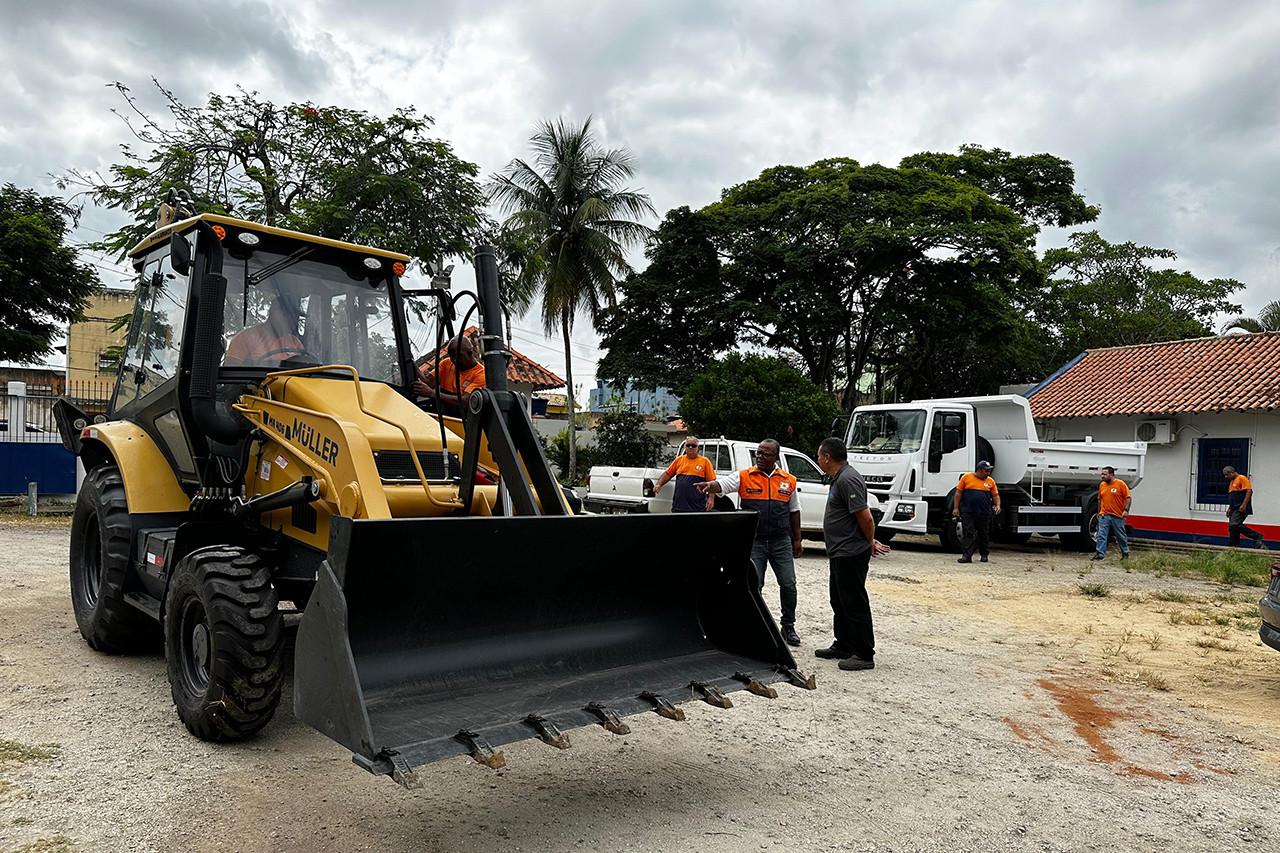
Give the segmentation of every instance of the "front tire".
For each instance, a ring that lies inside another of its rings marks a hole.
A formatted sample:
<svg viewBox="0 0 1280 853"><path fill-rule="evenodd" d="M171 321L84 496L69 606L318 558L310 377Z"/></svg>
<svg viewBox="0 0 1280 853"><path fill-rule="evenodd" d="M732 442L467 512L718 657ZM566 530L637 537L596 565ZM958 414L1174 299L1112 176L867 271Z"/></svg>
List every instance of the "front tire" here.
<svg viewBox="0 0 1280 853"><path fill-rule="evenodd" d="M164 630L169 682L178 714L190 732L205 741L235 740L251 735L271 721L281 696L285 639L278 597L267 565L258 556L235 546L217 546L194 551L177 563L166 599Z"/></svg>
<svg viewBox="0 0 1280 853"><path fill-rule="evenodd" d="M69 559L71 596L75 618L81 634L92 649L109 654L126 654L155 650L160 644L159 626L153 618L124 601L124 587L132 555L132 532L123 480L116 465L102 465L88 472L77 498L72 524Z"/></svg>
<svg viewBox="0 0 1280 853"><path fill-rule="evenodd" d="M940 541L944 551L950 553L963 553L963 539L962 524L960 519L947 514L943 520L940 534Z"/></svg>

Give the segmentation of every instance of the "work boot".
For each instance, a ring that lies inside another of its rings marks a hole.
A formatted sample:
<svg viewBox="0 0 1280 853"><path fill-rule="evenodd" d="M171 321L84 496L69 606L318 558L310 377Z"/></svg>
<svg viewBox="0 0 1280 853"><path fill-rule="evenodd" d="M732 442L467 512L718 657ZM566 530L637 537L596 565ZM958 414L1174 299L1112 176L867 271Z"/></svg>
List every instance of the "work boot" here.
<svg viewBox="0 0 1280 853"><path fill-rule="evenodd" d="M839 669L847 671L856 671L873 669L875 665L873 660L868 660L855 656L851 656L840 661L838 665Z"/></svg>
<svg viewBox="0 0 1280 853"><path fill-rule="evenodd" d="M801 640L793 625L782 625L781 630L782 637L789 645L797 647L801 645Z"/></svg>
<svg viewBox="0 0 1280 853"><path fill-rule="evenodd" d="M987 555L983 555L979 558L981 563L985 563L989 562L989 559Z"/></svg>
<svg viewBox="0 0 1280 853"><path fill-rule="evenodd" d="M1262 549L1266 549L1265 538L1263 534L1259 534L1254 537L1255 544L1257 548Z"/></svg>
<svg viewBox="0 0 1280 853"><path fill-rule="evenodd" d="M957 558L957 563L964 564L968 564L972 563L972 559L967 557Z"/></svg>
<svg viewBox="0 0 1280 853"><path fill-rule="evenodd" d="M842 660L852 656L851 652L837 646L833 643L831 646L814 650L815 657L823 659L831 659Z"/></svg>
<svg viewBox="0 0 1280 853"><path fill-rule="evenodd" d="M1091 561L1101 561L1105 560L1105 557L1101 555L1096 554L1091 557Z"/></svg>

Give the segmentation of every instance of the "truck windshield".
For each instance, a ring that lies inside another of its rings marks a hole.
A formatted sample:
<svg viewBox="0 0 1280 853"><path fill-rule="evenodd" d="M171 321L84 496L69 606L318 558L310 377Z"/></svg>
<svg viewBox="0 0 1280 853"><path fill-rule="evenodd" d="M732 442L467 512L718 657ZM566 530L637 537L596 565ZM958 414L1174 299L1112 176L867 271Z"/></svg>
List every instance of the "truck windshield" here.
<svg viewBox="0 0 1280 853"><path fill-rule="evenodd" d="M271 274L269 268L283 260L281 255L258 250L248 261L228 258L223 269L229 283L224 314L225 367L261 367L274 369L329 364L354 366L362 378L401 384L402 380L387 282L372 283L353 280L339 266L314 260L301 260ZM259 280L254 279L265 269L269 274Z"/></svg>
<svg viewBox="0 0 1280 853"><path fill-rule="evenodd" d="M889 454L910 453L920 449L924 432L925 414L923 410L856 411L851 421L846 441L849 450L853 452L869 452Z"/></svg>

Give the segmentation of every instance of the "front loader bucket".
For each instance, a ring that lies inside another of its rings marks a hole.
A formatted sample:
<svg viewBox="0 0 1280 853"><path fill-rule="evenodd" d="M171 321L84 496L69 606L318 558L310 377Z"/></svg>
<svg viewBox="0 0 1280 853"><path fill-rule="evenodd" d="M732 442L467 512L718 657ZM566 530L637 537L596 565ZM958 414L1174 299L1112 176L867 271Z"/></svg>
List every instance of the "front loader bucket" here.
<svg viewBox="0 0 1280 853"><path fill-rule="evenodd" d="M761 598L749 556L756 520L754 512L677 515L496 517L365 520L333 519L329 553L298 629L294 688L296 716L354 752L356 763L411 785L415 766L464 753L497 767L504 759L493 747L534 736L561 748L569 744L563 730L596 723L625 734L620 717L647 711L683 719L673 704L696 697L728 707L722 693L744 687L769 696L768 683L784 680L808 687Z"/></svg>

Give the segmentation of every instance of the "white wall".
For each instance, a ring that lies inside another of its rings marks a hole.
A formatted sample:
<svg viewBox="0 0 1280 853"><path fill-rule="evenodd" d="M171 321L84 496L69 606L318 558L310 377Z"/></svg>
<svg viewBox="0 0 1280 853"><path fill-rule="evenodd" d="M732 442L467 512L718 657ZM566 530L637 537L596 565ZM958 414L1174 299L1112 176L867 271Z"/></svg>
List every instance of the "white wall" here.
<svg viewBox="0 0 1280 853"><path fill-rule="evenodd" d="M1134 441L1136 424L1146 420L1173 420L1178 438L1171 446L1148 444L1143 481L1133 490L1132 524L1138 531L1147 528L1168 534L1169 539L1213 541L1226 536L1225 507L1200 507L1195 504L1197 470L1198 444L1200 438L1246 438L1251 440L1248 475L1255 489L1256 511L1247 524L1265 534L1270 541L1280 540L1280 414L1227 412L1164 417L1122 416L1075 419L1051 419L1039 421L1042 437L1053 440L1083 440L1086 435L1098 441ZM1202 473L1216 479L1222 477L1220 469Z"/></svg>

